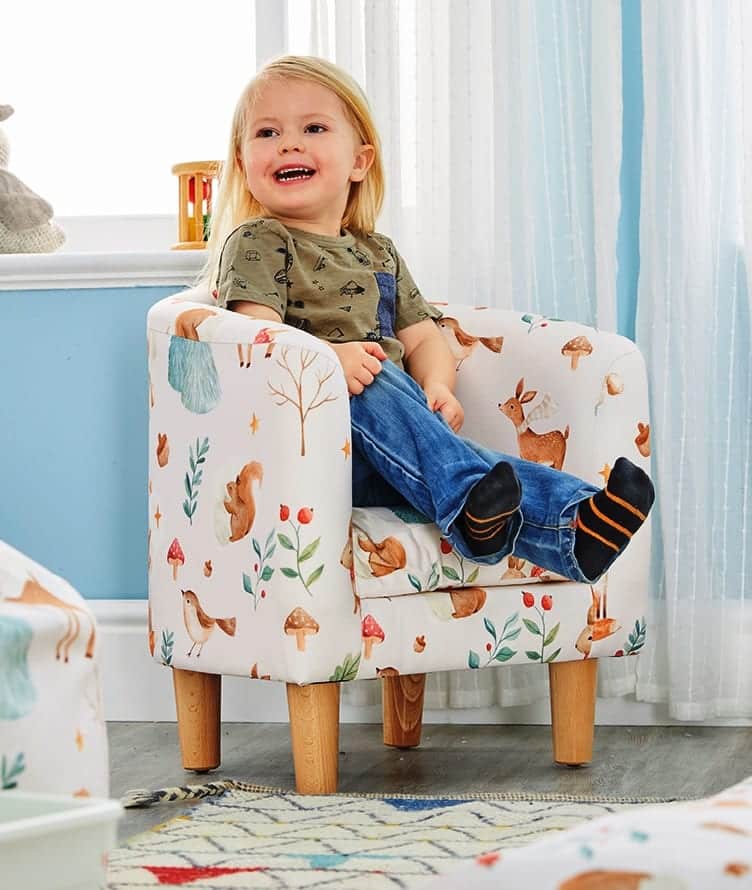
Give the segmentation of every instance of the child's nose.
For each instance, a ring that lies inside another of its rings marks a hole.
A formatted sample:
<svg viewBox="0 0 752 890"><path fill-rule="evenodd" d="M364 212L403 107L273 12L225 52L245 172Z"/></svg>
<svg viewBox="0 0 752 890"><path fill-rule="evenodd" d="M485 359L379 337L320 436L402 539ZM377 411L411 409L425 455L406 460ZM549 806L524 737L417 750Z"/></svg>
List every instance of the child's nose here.
<svg viewBox="0 0 752 890"><path fill-rule="evenodd" d="M295 139L288 137L284 141L280 141L280 153L285 154L293 150L298 151L302 151L302 140L295 138Z"/></svg>

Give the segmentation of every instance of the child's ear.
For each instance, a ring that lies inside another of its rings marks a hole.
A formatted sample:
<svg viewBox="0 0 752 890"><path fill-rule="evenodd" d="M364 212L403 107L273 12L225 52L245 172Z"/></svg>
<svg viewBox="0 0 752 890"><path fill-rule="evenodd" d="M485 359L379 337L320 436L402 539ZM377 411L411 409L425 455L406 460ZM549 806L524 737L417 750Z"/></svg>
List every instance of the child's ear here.
<svg viewBox="0 0 752 890"><path fill-rule="evenodd" d="M350 181L362 181L375 160L375 149L373 145L365 144L360 146L355 156L353 167L350 177Z"/></svg>

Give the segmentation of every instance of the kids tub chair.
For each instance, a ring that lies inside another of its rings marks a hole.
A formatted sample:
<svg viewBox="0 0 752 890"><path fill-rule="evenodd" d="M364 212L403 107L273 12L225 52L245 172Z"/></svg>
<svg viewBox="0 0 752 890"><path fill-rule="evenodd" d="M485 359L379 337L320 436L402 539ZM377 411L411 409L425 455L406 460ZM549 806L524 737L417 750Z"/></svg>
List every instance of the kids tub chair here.
<svg viewBox="0 0 752 890"><path fill-rule="evenodd" d="M226 674L286 683L297 790L302 793L334 792L337 786L339 683L382 678L385 744L400 747L419 745L426 672L537 663L549 670L554 761L578 765L591 760L597 659L635 654L643 647L650 532L641 527L625 553L596 585L570 582L514 556L494 566L481 566L461 557L441 536L438 528L412 509L352 508L349 396L341 366L329 345L300 330L219 309L207 291L194 288L158 302L148 314L150 398L149 541L149 647L154 659L172 668L184 768L203 772L219 766L221 677ZM442 328L458 364L457 394L467 413L462 434L503 452L554 465L602 487L619 454L649 468L648 394L643 359L631 340L577 324L510 311L443 304Z"/></svg>

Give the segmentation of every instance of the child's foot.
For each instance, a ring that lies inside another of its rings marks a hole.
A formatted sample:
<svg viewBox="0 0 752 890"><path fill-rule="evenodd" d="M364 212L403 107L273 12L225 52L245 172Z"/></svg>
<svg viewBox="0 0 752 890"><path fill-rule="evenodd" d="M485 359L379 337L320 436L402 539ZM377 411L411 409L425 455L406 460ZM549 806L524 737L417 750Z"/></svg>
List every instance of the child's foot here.
<svg viewBox="0 0 752 890"><path fill-rule="evenodd" d="M574 554L584 576L594 581L601 575L614 555L620 553L647 517L655 498L653 484L645 472L627 459L621 456L616 462L609 476L606 488L579 504L576 520L577 527L575 535Z"/></svg>
<svg viewBox="0 0 752 890"><path fill-rule="evenodd" d="M457 521L460 529L472 553L477 556L484 556L494 553L500 549L503 543L507 521L519 508L521 497L521 486L511 465L503 461L498 463L480 480L473 486Z"/></svg>

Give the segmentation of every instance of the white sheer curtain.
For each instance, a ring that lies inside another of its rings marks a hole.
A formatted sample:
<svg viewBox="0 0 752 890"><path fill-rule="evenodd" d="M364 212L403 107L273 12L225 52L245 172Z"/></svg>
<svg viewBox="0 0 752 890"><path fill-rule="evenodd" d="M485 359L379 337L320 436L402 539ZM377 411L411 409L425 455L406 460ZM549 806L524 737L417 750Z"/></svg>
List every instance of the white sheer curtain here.
<svg viewBox="0 0 752 890"><path fill-rule="evenodd" d="M325 56L351 72L366 90L382 137L388 181L388 197L378 227L394 238L426 298L514 308L575 319L609 329L616 329L616 237L619 208L619 170L621 154L621 23L618 0L289 0L257 0L257 21L261 27L269 16L285 25L265 31L256 49L259 63L283 50ZM547 672L533 665L490 671L469 671L429 676L426 707L482 707L495 704L525 704L547 695ZM633 659L609 659L601 672L600 693L620 694L634 689ZM378 684L348 684L348 701L366 703L379 693Z"/></svg>
<svg viewBox="0 0 752 890"><path fill-rule="evenodd" d="M664 551L653 566L656 596L649 644L638 665L638 698L669 702L671 716L683 719L752 716L752 538L750 534L752 426L752 375L749 277L752 257L752 19L747 0L685 0L681 4L643 0L642 11L645 110L641 210L641 263L638 305L638 342L647 360L651 382L654 470L657 486Z"/></svg>

